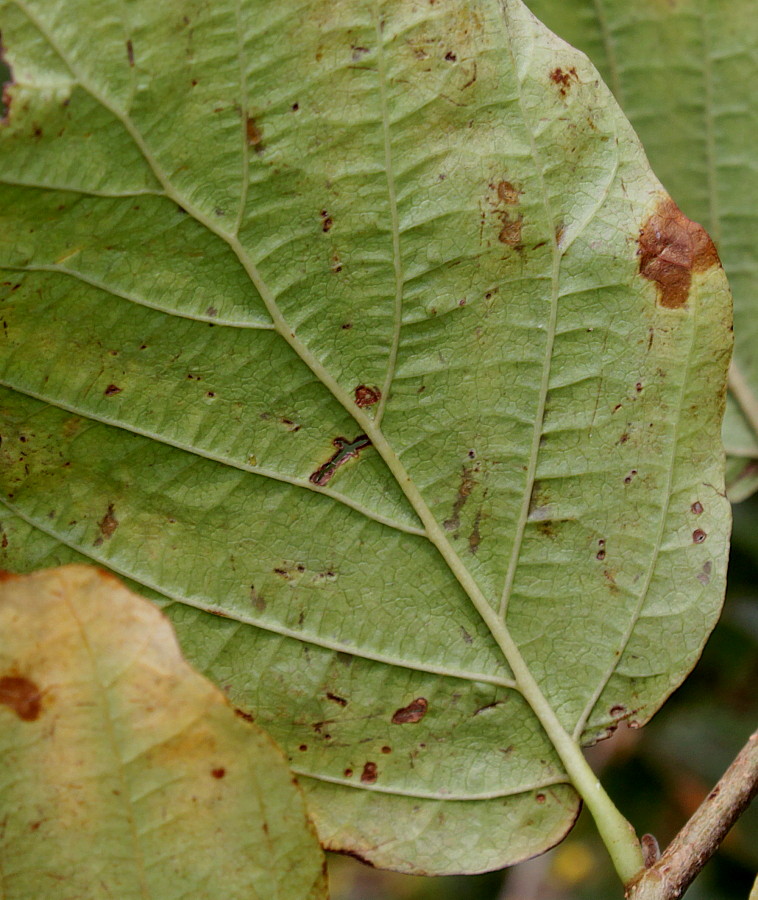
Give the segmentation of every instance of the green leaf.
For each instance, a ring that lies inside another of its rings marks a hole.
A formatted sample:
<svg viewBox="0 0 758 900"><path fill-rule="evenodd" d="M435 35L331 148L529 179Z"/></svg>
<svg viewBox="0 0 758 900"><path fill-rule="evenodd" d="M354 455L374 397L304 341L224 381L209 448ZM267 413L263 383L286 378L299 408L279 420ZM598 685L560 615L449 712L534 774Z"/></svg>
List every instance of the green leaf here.
<svg viewBox="0 0 758 900"><path fill-rule="evenodd" d="M758 487L754 473L758 460L758 343L756 304L758 293L758 167L753 143L758 130L758 19L753 0L732 0L727 5L717 0L644 0L631 4L622 0L527 0L531 9L562 37L586 52L597 66L639 134L654 170L686 214L704 225L716 242L732 287L735 306L735 357L730 379L730 395L723 437L730 459L727 482L732 500L741 500Z"/></svg>
<svg viewBox="0 0 758 900"><path fill-rule="evenodd" d="M239 718L221 693L182 659L171 625L159 611L101 570L74 565L24 576L5 576L0 588L0 736L2 766L0 855L4 899L53 897L102 898L270 898L278 900L316 900L327 897L321 851L282 753L259 727Z"/></svg>
<svg viewBox="0 0 758 900"><path fill-rule="evenodd" d="M409 872L479 871L505 865L549 848L570 828L579 805L572 778L593 808L603 797L576 749L626 722L643 724L690 670L721 608L729 521L719 441L730 334L729 296L709 240L674 208L650 170L633 132L586 59L551 36L517 0L429 3L316 0L230 3L4 2L2 38L15 79L2 135L2 348L4 557L18 569L85 557L126 576L166 607L187 655L286 748L308 796L324 846Z"/></svg>

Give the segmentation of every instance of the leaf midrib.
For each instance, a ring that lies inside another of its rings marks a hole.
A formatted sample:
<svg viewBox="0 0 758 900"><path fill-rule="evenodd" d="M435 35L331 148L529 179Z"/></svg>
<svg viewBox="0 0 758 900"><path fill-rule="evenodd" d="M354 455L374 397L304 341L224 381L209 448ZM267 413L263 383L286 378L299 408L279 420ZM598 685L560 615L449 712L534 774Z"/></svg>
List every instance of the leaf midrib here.
<svg viewBox="0 0 758 900"><path fill-rule="evenodd" d="M361 647L328 639L287 628L277 623L261 622L253 618L227 612L186 597L172 594L165 586L156 584L140 574L135 573L110 559L94 556L89 549L71 540L43 522L39 522L0 496L0 504L27 524L84 557L95 560L123 577L180 605L193 608L206 613L218 615L240 624L255 627L280 636L293 639L301 643L375 662L406 669L474 682L481 682L508 689L516 689L516 683L511 679L451 667L427 665L380 653L372 653Z"/></svg>
<svg viewBox="0 0 758 900"><path fill-rule="evenodd" d="M281 312L275 298L235 233L224 231L208 216L176 191L171 181L153 156L140 132L127 114L116 107L93 85L81 75L42 23L28 8L24 0L13 0L59 56L78 84L119 121L130 136L168 197L217 237L226 242L237 258L264 302L277 332L355 420L380 454L424 525L428 539L434 544L491 632L515 676L515 686L526 699L562 758L567 752L573 757L575 747L527 666L508 630L453 547L393 449L375 422L364 413L319 360L295 336ZM530 467L534 470L535 462L533 449L530 453ZM506 28L506 38L512 58L513 52ZM531 490L531 484L525 492L527 505ZM508 17L504 3L501 8L503 16ZM554 258L557 249L553 238ZM552 308L557 303L553 295Z"/></svg>
<svg viewBox="0 0 758 900"><path fill-rule="evenodd" d="M504 623L456 552L392 447L374 421L364 413L319 360L297 339L280 310L274 297L236 234L224 231L205 214L178 194L169 178L152 155L143 137L127 113L122 113L86 79L81 76L47 31L21 0L13 0L61 58L81 87L118 119L132 139L168 197L229 246L235 254L264 302L277 332L359 425L377 450L424 525L427 537L440 553L490 631L515 677L515 687L524 697L547 734L573 782L595 814L610 802L583 757L575 741L570 737L536 681ZM601 832L624 831L629 826L614 809L605 825L598 821ZM538 444L541 422L535 422L530 460L531 480L536 470L535 448ZM553 284L551 318L556 316L557 293L555 285L557 246L553 241ZM508 16L508 0L499 0L504 21ZM528 482L522 506L528 505L532 485ZM545 393L547 378L543 370L541 395ZM505 37L514 58L507 27Z"/></svg>

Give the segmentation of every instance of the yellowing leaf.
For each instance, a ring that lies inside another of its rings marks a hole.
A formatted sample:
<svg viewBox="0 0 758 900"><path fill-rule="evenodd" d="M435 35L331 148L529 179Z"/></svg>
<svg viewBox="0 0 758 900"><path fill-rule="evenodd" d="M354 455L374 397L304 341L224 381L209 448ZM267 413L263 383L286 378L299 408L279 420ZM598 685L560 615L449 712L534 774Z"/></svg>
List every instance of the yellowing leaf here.
<svg viewBox="0 0 758 900"><path fill-rule="evenodd" d="M195 672L182 658L171 625L153 605L125 589L112 575L85 566L73 565L20 577L6 575L0 586L0 745L0 867L4 900L37 900L54 897L222 900L316 900L326 896L320 850L305 811L304 802L277 747L260 728L238 717L220 691Z"/></svg>

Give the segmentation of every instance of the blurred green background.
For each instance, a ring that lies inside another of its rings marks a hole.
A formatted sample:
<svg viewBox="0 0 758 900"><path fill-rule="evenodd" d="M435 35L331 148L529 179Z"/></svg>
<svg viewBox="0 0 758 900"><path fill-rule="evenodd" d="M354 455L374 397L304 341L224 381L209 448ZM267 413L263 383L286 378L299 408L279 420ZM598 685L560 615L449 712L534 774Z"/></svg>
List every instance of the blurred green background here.
<svg viewBox="0 0 758 900"><path fill-rule="evenodd" d="M729 584L724 613L692 675L645 728L635 732L622 725L613 737L587 752L614 801L640 833L653 833L663 848L699 805L758 724L758 498L735 505ZM350 858L333 855L329 859L332 900L591 900L621 898L623 892L589 816L583 812L574 831L548 854L502 872L478 876L434 878L412 877L374 870ZM758 867L758 804L753 804L685 895L687 900L747 900Z"/></svg>

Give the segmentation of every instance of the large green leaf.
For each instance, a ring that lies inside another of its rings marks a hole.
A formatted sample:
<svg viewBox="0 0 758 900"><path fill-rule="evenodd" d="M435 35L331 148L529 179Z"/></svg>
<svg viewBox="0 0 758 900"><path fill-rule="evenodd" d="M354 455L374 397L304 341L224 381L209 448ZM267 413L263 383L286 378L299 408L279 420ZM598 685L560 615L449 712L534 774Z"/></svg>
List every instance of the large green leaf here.
<svg viewBox="0 0 758 900"><path fill-rule="evenodd" d="M728 479L730 495L736 502L758 488L758 314L758 160L754 147L758 128L758 17L754 0L672 0L667 3L655 0L528 0L530 8L561 36L586 52L598 67L639 134L655 171L686 214L704 225L716 242L733 290L735 302L735 357L730 380L730 395L723 437L730 457Z"/></svg>
<svg viewBox="0 0 758 900"><path fill-rule="evenodd" d="M259 727L240 719L219 691L182 659L171 624L152 605L125 589L109 574L79 565L4 579L0 585L0 754L3 776L0 786L0 865L3 900L35 900L66 897L170 900L191 897L200 900L316 900L327 897L322 852L282 753Z"/></svg>
<svg viewBox="0 0 758 900"><path fill-rule="evenodd" d="M518 0L419 2L248 0L237 3L5 0L2 37L13 72L9 120L2 129L3 339L2 360L4 555L18 569L87 556L131 579L168 609L186 653L285 746L307 792L323 843L405 871L475 871L505 865L551 846L571 827L578 801L555 743L593 742L623 721L643 724L691 668L721 607L729 517L719 440L730 335L729 295L709 239L678 212L651 173L636 138L591 65L539 25Z"/></svg>

